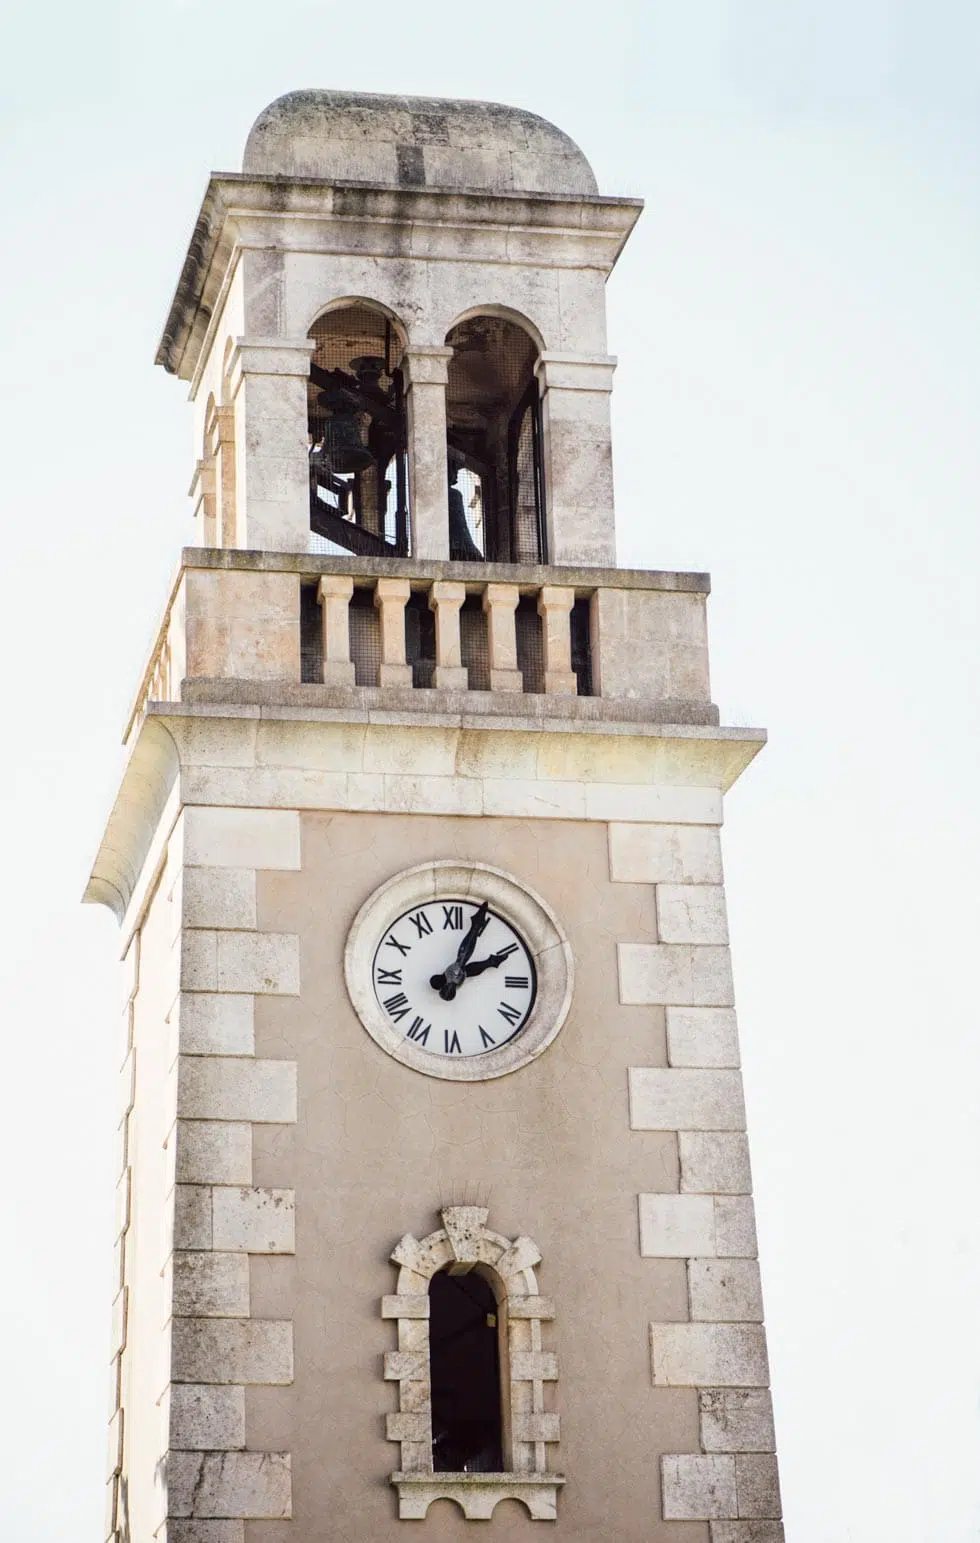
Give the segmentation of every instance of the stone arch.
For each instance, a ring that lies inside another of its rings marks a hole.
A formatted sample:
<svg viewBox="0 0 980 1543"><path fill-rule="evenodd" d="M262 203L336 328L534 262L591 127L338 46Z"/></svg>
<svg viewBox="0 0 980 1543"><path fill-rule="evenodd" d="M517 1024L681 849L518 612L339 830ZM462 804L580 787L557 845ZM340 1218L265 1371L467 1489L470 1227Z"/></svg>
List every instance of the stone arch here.
<svg viewBox="0 0 980 1543"><path fill-rule="evenodd" d="M519 1499L533 1519L555 1520L560 1475L547 1471L547 1446L560 1440L560 1416L544 1409L544 1383L557 1381L557 1357L541 1347L541 1324L554 1318L554 1304L539 1293L535 1268L542 1259L537 1245L524 1234L511 1240L487 1228L488 1210L473 1206L451 1206L441 1210L442 1227L420 1240L406 1233L390 1256L399 1268L396 1293L382 1299L382 1317L397 1321L398 1349L385 1354L384 1379L399 1383L399 1410L387 1416L387 1438L400 1444L401 1462L391 1481L399 1491L399 1514L403 1519L424 1517L432 1501L443 1498L455 1501L468 1519L488 1519L501 1499ZM433 1471L429 1358L429 1282L447 1267L455 1272L478 1271L492 1286L499 1308L505 1473L438 1473Z"/></svg>
<svg viewBox="0 0 980 1543"><path fill-rule="evenodd" d="M447 336L457 327L468 321L481 316L495 317L511 323L526 332L535 346L539 354L545 351L548 345L540 328L526 313L512 307L494 302L472 305L453 317L446 327L445 332Z"/></svg>

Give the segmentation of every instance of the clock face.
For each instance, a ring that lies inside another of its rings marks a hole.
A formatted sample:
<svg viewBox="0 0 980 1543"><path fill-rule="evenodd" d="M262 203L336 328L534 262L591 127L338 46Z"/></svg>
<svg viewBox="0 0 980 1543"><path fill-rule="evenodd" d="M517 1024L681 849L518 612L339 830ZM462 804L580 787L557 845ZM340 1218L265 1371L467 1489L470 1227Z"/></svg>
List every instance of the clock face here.
<svg viewBox="0 0 980 1543"><path fill-rule="evenodd" d="M518 930L480 898L441 897L405 910L380 932L373 956L372 981L377 1007L392 1031L417 1050L450 1059L483 1056L512 1041L526 1025L537 995L537 975L532 951Z"/></svg>

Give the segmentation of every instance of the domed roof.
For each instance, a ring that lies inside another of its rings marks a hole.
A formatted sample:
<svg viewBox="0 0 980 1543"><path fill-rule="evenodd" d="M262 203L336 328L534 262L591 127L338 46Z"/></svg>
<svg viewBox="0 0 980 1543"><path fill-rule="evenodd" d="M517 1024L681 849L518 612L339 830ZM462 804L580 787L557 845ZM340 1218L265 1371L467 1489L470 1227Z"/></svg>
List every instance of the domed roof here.
<svg viewBox="0 0 980 1543"><path fill-rule="evenodd" d="M598 189L590 165L573 141L555 126L531 112L493 103L351 93L323 90L289 92L269 105L257 118L247 139L242 171L259 176L288 176L371 183L403 188L463 188L497 192L538 192L562 195L595 195Z"/></svg>

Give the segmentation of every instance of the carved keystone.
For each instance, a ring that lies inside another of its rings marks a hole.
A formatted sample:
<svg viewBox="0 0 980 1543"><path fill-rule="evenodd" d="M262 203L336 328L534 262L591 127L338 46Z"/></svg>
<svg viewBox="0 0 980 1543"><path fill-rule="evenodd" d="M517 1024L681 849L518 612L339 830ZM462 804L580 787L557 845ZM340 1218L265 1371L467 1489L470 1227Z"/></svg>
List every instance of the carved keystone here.
<svg viewBox="0 0 980 1543"><path fill-rule="evenodd" d="M478 1243L488 1217L488 1209L474 1206L459 1206L442 1209L441 1218L456 1260L461 1263L476 1263L479 1257Z"/></svg>

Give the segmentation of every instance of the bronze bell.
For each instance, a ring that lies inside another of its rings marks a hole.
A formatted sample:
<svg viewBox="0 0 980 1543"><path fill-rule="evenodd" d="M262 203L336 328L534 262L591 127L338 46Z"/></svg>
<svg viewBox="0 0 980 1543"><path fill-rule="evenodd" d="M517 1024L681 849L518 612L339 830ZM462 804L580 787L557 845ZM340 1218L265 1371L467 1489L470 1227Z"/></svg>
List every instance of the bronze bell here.
<svg viewBox="0 0 980 1543"><path fill-rule="evenodd" d="M361 423L357 412L351 410L350 399L342 392L321 392L318 397L318 406L327 410L328 416L324 419L321 456L334 473L354 473L364 471L373 465L374 457L363 441Z"/></svg>

